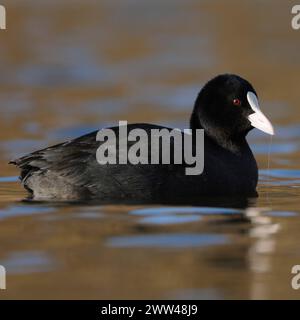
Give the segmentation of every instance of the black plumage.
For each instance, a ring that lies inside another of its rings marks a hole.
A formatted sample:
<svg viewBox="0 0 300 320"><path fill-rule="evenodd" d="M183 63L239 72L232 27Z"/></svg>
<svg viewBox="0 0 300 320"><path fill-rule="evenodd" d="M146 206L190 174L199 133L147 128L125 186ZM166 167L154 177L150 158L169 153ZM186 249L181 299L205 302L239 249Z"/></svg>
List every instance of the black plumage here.
<svg viewBox="0 0 300 320"><path fill-rule="evenodd" d="M257 164L246 140L247 134L253 127L247 117L253 112L247 100L247 92L256 92L250 83L236 75L225 74L217 77L208 82L200 92L196 100L190 121L190 126L192 134L198 129L204 129L204 172L200 175L185 175L186 164L175 164L171 158L171 164L114 164L100 165L96 159L96 150L102 142L96 141L97 132L93 132L75 139L31 153L11 162L21 169L20 179L32 198L38 200L89 200L112 201L135 201L153 203L183 202L205 196L257 196L256 189L258 177ZM144 129L148 133L153 129L165 128L160 126L149 124L129 124L128 131L138 128ZM241 103L237 106L231 102L238 98ZM119 128L115 126L112 130L118 135ZM128 148L134 143L130 142Z"/></svg>

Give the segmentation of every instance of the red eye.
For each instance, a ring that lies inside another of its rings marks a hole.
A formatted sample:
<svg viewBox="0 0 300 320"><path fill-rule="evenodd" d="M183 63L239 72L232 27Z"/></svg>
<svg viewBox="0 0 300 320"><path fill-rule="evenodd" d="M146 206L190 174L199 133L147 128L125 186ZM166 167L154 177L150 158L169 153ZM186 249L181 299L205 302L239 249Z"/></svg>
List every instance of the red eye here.
<svg viewBox="0 0 300 320"><path fill-rule="evenodd" d="M240 106L241 105L241 101L239 99L235 98L234 100L233 98L233 104L236 106Z"/></svg>

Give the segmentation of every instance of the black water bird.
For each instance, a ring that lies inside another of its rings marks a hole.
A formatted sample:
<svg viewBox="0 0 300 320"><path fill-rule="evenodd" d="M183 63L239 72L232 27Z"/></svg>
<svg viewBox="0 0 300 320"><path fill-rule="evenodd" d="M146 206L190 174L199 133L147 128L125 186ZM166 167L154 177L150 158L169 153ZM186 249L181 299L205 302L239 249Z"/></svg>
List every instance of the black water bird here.
<svg viewBox="0 0 300 320"><path fill-rule="evenodd" d="M96 141L97 132L93 132L75 139L31 153L10 162L21 169L20 179L23 185L29 192L31 199L53 201L94 200L118 202L135 200L146 203L166 203L174 201L183 202L201 197L212 196L245 196L249 197L257 195L256 190L258 178L258 171L256 161L246 140L247 133L255 127L273 136L274 132L272 125L260 110L256 92L250 83L237 75L229 74L218 75L207 83L198 94L190 120L190 128L193 136L196 129L204 129L204 169L201 175L186 175L185 169L189 166L185 163L175 165L173 157L170 164L108 164L102 165L97 162L96 153L102 142ZM162 129L166 127L150 124L129 124L127 130L137 129L143 129L149 134L152 129ZM118 138L119 127L111 128ZM128 142L129 149L133 142ZM172 145L174 149L174 140Z"/></svg>

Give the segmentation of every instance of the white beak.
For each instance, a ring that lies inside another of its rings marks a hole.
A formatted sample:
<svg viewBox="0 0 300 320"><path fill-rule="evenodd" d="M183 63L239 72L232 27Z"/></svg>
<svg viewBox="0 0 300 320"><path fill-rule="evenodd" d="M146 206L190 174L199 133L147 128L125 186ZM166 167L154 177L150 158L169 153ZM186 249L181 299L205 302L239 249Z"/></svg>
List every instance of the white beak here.
<svg viewBox="0 0 300 320"><path fill-rule="evenodd" d="M248 92L247 95L247 99L249 103L250 106L254 112L250 116L249 114L248 118L252 126L262 131L271 135L274 135L274 129L271 123L262 112L260 109L257 97L253 92Z"/></svg>

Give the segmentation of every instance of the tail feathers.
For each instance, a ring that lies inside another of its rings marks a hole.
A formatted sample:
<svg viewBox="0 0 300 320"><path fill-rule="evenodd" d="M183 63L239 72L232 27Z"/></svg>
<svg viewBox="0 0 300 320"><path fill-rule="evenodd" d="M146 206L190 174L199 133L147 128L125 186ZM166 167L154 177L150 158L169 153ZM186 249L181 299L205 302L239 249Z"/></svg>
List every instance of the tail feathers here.
<svg viewBox="0 0 300 320"><path fill-rule="evenodd" d="M96 191L90 187L97 177L93 174L94 168L97 164L95 154L96 154L97 144L94 144L96 132L88 135L34 152L13 160L9 162L20 169L20 179L23 185L27 190L36 195L59 197L63 197L80 196L77 194L86 193L89 195Z"/></svg>
<svg viewBox="0 0 300 320"><path fill-rule="evenodd" d="M19 177L23 184L29 176L34 172L41 170L44 161L40 155L29 154L20 158L12 160L8 163L14 165L21 169L20 175Z"/></svg>

